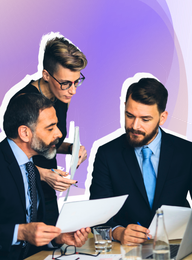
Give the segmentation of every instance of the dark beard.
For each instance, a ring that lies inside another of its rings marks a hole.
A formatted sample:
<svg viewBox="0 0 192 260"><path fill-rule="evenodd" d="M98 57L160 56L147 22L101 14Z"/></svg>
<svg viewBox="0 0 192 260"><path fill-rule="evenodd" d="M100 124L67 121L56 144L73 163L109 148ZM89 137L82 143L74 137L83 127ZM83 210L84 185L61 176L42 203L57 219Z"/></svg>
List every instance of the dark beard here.
<svg viewBox="0 0 192 260"><path fill-rule="evenodd" d="M151 140L156 136L158 132L159 122L158 123L151 133L147 135L146 136L144 132L137 130L132 129L134 128L129 129L128 127L126 130L126 138L130 146L135 147L141 147L145 145L151 141L149 140ZM133 139L130 139L130 132L133 133L140 134L144 136L143 140L139 141L138 142L137 138Z"/></svg>

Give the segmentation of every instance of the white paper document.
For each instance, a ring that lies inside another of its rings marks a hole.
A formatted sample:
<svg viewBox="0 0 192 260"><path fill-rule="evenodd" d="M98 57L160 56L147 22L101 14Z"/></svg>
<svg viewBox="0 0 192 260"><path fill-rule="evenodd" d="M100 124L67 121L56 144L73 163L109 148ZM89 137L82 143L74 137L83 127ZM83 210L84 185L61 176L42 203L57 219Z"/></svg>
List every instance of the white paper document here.
<svg viewBox="0 0 192 260"><path fill-rule="evenodd" d="M164 214L164 219L166 231L167 231L168 239L182 239L192 210L191 208L182 207L168 206L163 205L161 208L163 210ZM155 215L149 227L150 233L153 237L154 239L156 227L156 215Z"/></svg>
<svg viewBox="0 0 192 260"><path fill-rule="evenodd" d="M80 143L79 128L80 127L75 127L74 135L74 139L72 151L71 164L70 163L71 173L71 179L75 178L74 177L74 176L78 162L79 158L78 153L79 155Z"/></svg>
<svg viewBox="0 0 192 260"><path fill-rule="evenodd" d="M78 257L78 260L92 260L96 258L98 260L120 260L121 256L120 254L101 254L96 257L85 255L81 255L77 254L78 255L73 254L75 255L65 256L59 257L59 259L72 260L76 260ZM52 255L50 255L46 257L45 260L52 260Z"/></svg>
<svg viewBox="0 0 192 260"><path fill-rule="evenodd" d="M79 155L80 144L79 127L75 127L74 132L74 138L72 152L70 167L71 171L69 172L71 172L70 179L73 179L75 174L76 169L78 162L79 158L78 154ZM67 193L65 197L64 201L68 201L67 200L69 194L70 188L70 186L67 191Z"/></svg>
<svg viewBox="0 0 192 260"><path fill-rule="evenodd" d="M65 259L66 260L77 260L75 259L82 260L93 260L93 256L81 255L73 254L75 255L71 255L65 256L67 255L62 256L56 255L54 256L59 257L59 260ZM52 256L53 255L51 255L47 256L44 260L51 260L53 259ZM97 260L99 260L98 257L97 258L96 256Z"/></svg>
<svg viewBox="0 0 192 260"><path fill-rule="evenodd" d="M82 228L96 226L94 225L102 224L106 222L118 212L123 205L128 196L127 194L122 196L108 198L92 200L81 201L73 202L68 202L64 203L58 218L56 225L58 227L64 232L73 232L78 230Z"/></svg>

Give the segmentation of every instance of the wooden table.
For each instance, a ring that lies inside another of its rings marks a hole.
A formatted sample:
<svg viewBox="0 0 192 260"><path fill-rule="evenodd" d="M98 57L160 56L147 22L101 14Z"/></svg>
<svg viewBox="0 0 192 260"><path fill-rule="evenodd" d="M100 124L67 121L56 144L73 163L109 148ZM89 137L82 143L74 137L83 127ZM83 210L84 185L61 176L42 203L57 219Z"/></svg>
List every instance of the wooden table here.
<svg viewBox="0 0 192 260"><path fill-rule="evenodd" d="M89 238L86 242L81 248L77 248L77 251L80 252L88 253L93 254L95 253L94 242L94 238ZM28 258L25 259L27 260L44 260L47 256L52 254L52 251L42 251ZM116 242L112 242L112 251L105 254L120 254L120 243ZM188 260L192 260L192 254L183 259ZM175 241L170 241L170 243L178 243L181 241L179 240L173 240ZM152 240L151 242L148 243L152 243Z"/></svg>

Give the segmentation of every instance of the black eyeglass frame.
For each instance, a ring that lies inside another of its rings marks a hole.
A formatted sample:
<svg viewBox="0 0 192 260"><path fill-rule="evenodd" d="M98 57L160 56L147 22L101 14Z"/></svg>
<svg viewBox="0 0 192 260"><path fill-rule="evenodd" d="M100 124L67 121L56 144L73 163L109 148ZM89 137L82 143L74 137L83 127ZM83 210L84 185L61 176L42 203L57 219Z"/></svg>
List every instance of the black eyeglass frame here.
<svg viewBox="0 0 192 260"><path fill-rule="evenodd" d="M80 86L83 82L85 80L85 76L80 72L80 76L81 74L82 78L80 78L73 82L69 81L63 82L59 82L49 71L47 71L53 79L59 83L60 85L61 90L65 90L69 89L72 85L73 83L76 88ZM68 83L67 82L69 83L69 86L65 88L63 88L64 83ZM75 84L75 82L78 82L79 80L83 81L79 83L81 84L78 83L76 87Z"/></svg>
<svg viewBox="0 0 192 260"><path fill-rule="evenodd" d="M55 249L52 254L52 259L55 259L56 260L63 256L77 255L87 255L89 256L96 257L102 252L99 252L96 254L83 253L79 252L76 251L76 247L72 245L69 245L65 247L64 251L61 249L59 249L60 253L62 254L60 256L54 257L55 252L58 251L58 249ZM67 251L69 247L73 247L74 248L74 252L72 253L67 253Z"/></svg>

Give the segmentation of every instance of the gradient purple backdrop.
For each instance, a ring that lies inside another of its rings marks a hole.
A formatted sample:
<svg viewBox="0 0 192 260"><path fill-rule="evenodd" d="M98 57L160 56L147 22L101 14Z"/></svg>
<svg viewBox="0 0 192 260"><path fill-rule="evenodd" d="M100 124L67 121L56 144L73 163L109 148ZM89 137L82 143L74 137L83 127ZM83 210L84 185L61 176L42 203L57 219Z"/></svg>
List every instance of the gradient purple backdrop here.
<svg viewBox="0 0 192 260"><path fill-rule="evenodd" d="M42 35L52 31L59 32L70 40L84 52L88 60L88 65L83 72L86 79L73 98L69 108L68 117L68 126L70 121L75 121L75 125L79 126L81 143L85 146L89 154L91 148L94 141L116 130L120 125L119 99L123 82L128 78L133 76L138 72L149 72L159 79L167 88L169 92L169 99L167 108L169 112L169 118L164 127L169 128L171 117L176 105L180 105L177 100L180 79L185 81L185 75L180 73L180 61L182 57L175 45L174 32L169 11L165 1L161 0L161 5L155 0L142 1L136 0L76 0L40 1L36 0L32 1L19 0L15 1L4 1L0 5L0 13L1 21L0 25L1 39L0 60L1 72L0 83L1 87L0 96L1 103L6 92L28 74L32 74L37 71L39 43ZM86 178L88 161L85 161L77 171L75 177L78 181L79 187L84 189L84 183ZM59 165L64 165L64 156L58 155ZM178 132L180 129L169 129ZM187 102L183 106L187 108Z"/></svg>

